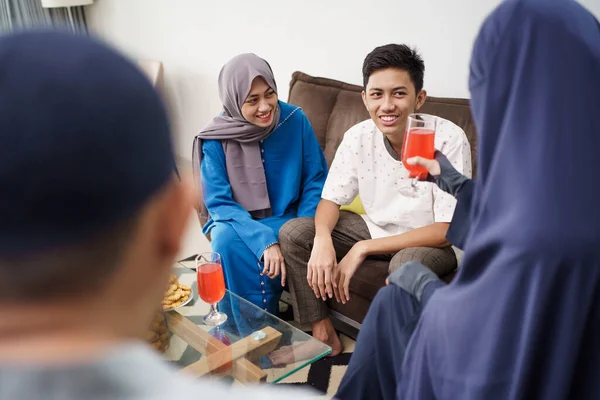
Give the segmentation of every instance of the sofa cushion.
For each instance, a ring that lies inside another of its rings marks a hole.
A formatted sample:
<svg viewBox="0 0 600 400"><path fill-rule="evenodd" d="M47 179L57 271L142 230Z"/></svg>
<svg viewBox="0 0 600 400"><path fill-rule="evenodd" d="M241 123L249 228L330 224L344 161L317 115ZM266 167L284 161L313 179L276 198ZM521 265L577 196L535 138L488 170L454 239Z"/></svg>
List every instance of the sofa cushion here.
<svg viewBox="0 0 600 400"><path fill-rule="evenodd" d="M368 299L364 297L360 293L352 292L351 294L350 301L345 304L338 302L333 298L327 300L327 304L331 311L335 311L356 322L362 324L370 306L372 299ZM344 330L343 325L339 327L342 332L356 340L356 333L352 330ZM333 325L337 328L336 324Z"/></svg>
<svg viewBox="0 0 600 400"><path fill-rule="evenodd" d="M363 103L361 94L362 90L361 86L349 84L332 79L315 77L299 72L294 72L291 81L288 102L295 105L302 107L314 128L317 138L325 154L328 164L330 165L345 132L356 123L368 119L369 115ZM476 168L476 134L468 99L457 99L428 97L420 111L450 120L462 128L465 132L471 146L473 172L475 176Z"/></svg>
<svg viewBox="0 0 600 400"><path fill-rule="evenodd" d="M367 213L366 212L363 205L359 195L357 195L353 201L348 205L344 205L340 207L340 211L349 211L359 215L363 215Z"/></svg>
<svg viewBox="0 0 600 400"><path fill-rule="evenodd" d="M326 134L324 153L329 165L330 165L343 138L344 133L351 127L362 121L370 118L369 114L362 100L362 94L356 92L345 90L340 90L336 96L334 105L329 116Z"/></svg>
<svg viewBox="0 0 600 400"><path fill-rule="evenodd" d="M472 117L469 100L465 99L427 97L426 101L420 110L420 112L441 117L451 121L463 129L469 142L471 150L471 157L474 178L477 167L477 140L475 126Z"/></svg>
<svg viewBox="0 0 600 400"><path fill-rule="evenodd" d="M361 87L325 78L315 78L300 72L295 72L292 77L288 102L302 107L312 125L318 140L325 154L328 164L331 165L332 160L345 132L351 127L359 122L369 118L369 115L363 103L361 93Z"/></svg>

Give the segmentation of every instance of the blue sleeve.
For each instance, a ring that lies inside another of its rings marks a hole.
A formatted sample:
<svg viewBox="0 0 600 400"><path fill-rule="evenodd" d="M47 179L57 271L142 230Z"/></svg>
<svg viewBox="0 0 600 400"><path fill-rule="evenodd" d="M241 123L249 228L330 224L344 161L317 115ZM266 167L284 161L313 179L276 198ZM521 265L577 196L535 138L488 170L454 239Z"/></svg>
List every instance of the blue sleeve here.
<svg viewBox="0 0 600 400"><path fill-rule="evenodd" d="M327 174L327 164L322 150L317 140L313 129L306 115L302 112L303 153L302 182L301 195L297 213L297 217L314 217L318 203L321 199L321 195Z"/></svg>
<svg viewBox="0 0 600 400"><path fill-rule="evenodd" d="M466 244L466 239L469 233L473 191L473 181L470 179L464 182L457 195L457 202L451 222L446 235L447 240L459 249L464 249Z"/></svg>
<svg viewBox="0 0 600 400"><path fill-rule="evenodd" d="M202 184L202 190L204 202L213 221L230 224L246 245L255 255L257 260L261 260L264 250L269 246L278 242L277 233L269 227L253 219L246 209L233 200L231 189L226 168L225 155L220 140L204 140L202 147L203 155L201 164Z"/></svg>

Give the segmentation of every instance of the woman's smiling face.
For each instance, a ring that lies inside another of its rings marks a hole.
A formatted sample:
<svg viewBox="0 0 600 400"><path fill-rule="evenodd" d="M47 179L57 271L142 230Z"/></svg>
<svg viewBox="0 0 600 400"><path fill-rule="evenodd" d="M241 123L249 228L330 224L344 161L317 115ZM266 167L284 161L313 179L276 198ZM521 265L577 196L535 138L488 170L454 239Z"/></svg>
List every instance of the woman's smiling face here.
<svg viewBox="0 0 600 400"><path fill-rule="evenodd" d="M266 128L272 124L273 118L277 105L278 97L274 90L270 87L262 77L259 76L254 79L249 93L241 109L243 117L249 122L255 125Z"/></svg>

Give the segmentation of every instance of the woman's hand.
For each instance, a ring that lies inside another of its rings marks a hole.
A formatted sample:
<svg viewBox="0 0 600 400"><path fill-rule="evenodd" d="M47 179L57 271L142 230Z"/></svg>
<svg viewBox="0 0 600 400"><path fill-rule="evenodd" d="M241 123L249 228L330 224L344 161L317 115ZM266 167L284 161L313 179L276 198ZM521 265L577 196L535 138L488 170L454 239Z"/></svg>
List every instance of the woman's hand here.
<svg viewBox="0 0 600 400"><path fill-rule="evenodd" d="M442 190L456 197L463 185L468 179L454 168L444 154L436 150L434 160L420 157L413 157L408 159L407 162L410 165L415 165L424 167L428 172L429 174L426 178L426 180L434 183Z"/></svg>
<svg viewBox="0 0 600 400"><path fill-rule="evenodd" d="M276 277L281 273L281 282L282 286L285 286L286 275L286 271L284 259L279 244L274 244L266 249L263 254L264 268L262 273L267 275L268 277L272 279Z"/></svg>
<svg viewBox="0 0 600 400"><path fill-rule="evenodd" d="M418 156L410 158L408 158L406 162L410 165L420 166L425 168L432 177L438 176L441 172L440 165L438 161L434 159L429 159ZM410 178L417 178L411 172L409 175Z"/></svg>

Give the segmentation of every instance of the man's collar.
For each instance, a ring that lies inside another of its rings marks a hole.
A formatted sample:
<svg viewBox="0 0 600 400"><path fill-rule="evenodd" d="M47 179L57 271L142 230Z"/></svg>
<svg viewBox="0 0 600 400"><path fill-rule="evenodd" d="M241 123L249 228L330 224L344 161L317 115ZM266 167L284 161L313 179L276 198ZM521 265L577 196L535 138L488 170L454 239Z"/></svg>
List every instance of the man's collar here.
<svg viewBox="0 0 600 400"><path fill-rule="evenodd" d="M391 157L397 161L401 161L401 157L397 154L388 138L383 134L382 134L384 145L387 151Z"/></svg>

